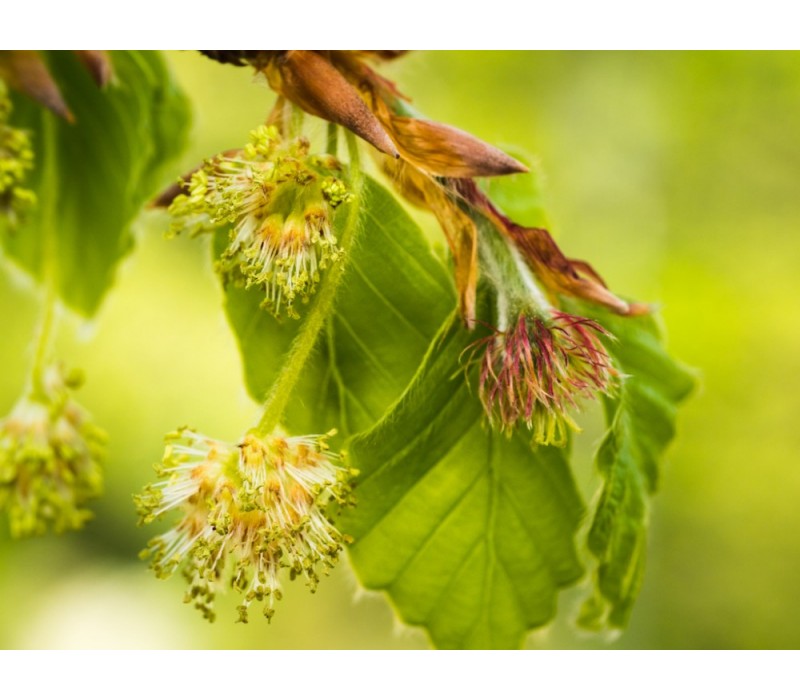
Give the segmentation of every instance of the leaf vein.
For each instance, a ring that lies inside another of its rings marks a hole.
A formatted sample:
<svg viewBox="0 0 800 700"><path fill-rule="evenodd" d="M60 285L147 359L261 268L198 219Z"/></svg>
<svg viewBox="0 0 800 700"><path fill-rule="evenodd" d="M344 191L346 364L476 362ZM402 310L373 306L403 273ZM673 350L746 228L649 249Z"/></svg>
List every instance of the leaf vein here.
<svg viewBox="0 0 800 700"><path fill-rule="evenodd" d="M356 272L363 282L378 299L398 318L402 321L405 326L409 329L427 345L429 338L424 335L415 324L412 323L408 317L401 312L399 308L384 295L366 276L357 263L353 262L350 267Z"/></svg>
<svg viewBox="0 0 800 700"><path fill-rule="evenodd" d="M371 524L368 530L359 536L360 542L367 538L383 520L391 514L416 488L416 484L405 491L402 494L390 507L382 513L378 519ZM429 465L426 472L435 467L445 459L468 435L474 423L472 423L468 428L464 430L457 440L450 445L447 450L438 461L436 465ZM395 459L385 463L380 468L386 467L402 458L405 453L424 435L435 429L435 424L431 424L426 430L416 436L408 445L406 449L396 455ZM469 488L473 488L477 480Z"/></svg>

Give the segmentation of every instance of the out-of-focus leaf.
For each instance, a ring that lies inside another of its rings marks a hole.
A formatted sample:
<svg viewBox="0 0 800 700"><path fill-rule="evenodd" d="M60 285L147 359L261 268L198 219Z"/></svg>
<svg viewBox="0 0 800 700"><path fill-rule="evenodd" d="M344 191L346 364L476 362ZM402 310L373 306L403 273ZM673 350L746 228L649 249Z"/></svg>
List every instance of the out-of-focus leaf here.
<svg viewBox="0 0 800 700"><path fill-rule="evenodd" d="M591 629L607 627L621 628L626 625L641 585L645 560L649 497L657 488L661 463L666 449L674 437L678 405L692 392L695 383L694 376L667 353L657 321L655 317L623 318L584 307L583 312L597 318L617 339L608 343L608 349L624 375L618 395L604 400L608 430L597 453L596 463L604 482L588 536L588 548L597 560L594 591L583 607L579 620L581 625Z"/></svg>
<svg viewBox="0 0 800 700"><path fill-rule="evenodd" d="M49 68L76 120L73 125L57 118L20 95L15 96L13 123L31 131L37 166L29 181L37 194L38 205L19 227L3 230L3 244L6 254L37 279L42 275L47 229L52 229L58 292L67 305L85 316L93 316L113 281L117 265L134 244L129 226L141 208L163 183L163 168L184 146L189 118L188 102L174 83L160 54L152 51L118 51L111 54L114 78L106 88L101 90L76 56L68 52L52 52L48 54Z"/></svg>
<svg viewBox="0 0 800 700"><path fill-rule="evenodd" d="M573 542L583 511L563 450L543 447L534 450L524 434L510 439L492 432L483 425L483 409L465 381L460 358L472 336L452 319L433 343L420 370L401 399L375 428L350 442L351 463L360 470L357 492L358 506L347 514L342 527L355 538L349 557L365 586L387 591L404 622L425 627L435 645L445 648L515 648L521 644L526 632L547 622L554 617L558 590L574 582L582 573Z"/></svg>
<svg viewBox="0 0 800 700"><path fill-rule="evenodd" d="M448 273L432 253L421 231L394 198L376 182L368 180L365 186L361 233L351 257L336 301L335 310L309 364L305 368L285 417L286 426L298 433L317 433L336 426L344 436L370 428L408 384L439 327L456 302ZM239 343L248 391L256 401L263 401L303 320L277 320L260 307L264 292L230 285L225 289L225 309ZM225 247L227 234L221 231L216 240L217 254Z"/></svg>

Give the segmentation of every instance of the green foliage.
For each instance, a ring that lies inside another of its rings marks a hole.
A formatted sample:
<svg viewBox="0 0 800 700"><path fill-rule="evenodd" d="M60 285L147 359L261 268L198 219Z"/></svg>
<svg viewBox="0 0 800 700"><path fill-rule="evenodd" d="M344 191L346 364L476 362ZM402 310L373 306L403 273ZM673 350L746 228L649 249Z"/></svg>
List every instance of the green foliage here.
<svg viewBox="0 0 800 700"><path fill-rule="evenodd" d="M557 590L573 582L583 573L572 540L584 511L563 450L541 447L532 450L525 434L510 439L490 431L484 424L482 406L468 388L461 366L461 354L472 337L452 318L432 344L421 368L406 393L374 429L354 439L350 446L353 465L360 470L357 508L346 518L345 527L355 538L350 558L366 587L387 590L405 622L425 626L436 646L447 648L514 648L520 645L526 632L553 619Z"/></svg>
<svg viewBox="0 0 800 700"><path fill-rule="evenodd" d="M559 590L578 581L585 571L574 541L586 512L571 473L569 448L536 447L523 429L510 438L492 431L464 368L465 351L482 331L469 332L455 316L456 297L449 273L433 253L421 231L391 194L369 179L360 202L363 231L348 259L343 281L310 360L303 368L282 421L292 434L316 434L336 427L352 466L359 471L356 508L343 513L337 526L354 538L349 557L364 586L387 593L404 622L425 627L435 645L445 648L515 648L529 631L553 619ZM20 98L14 122L30 131L38 158L31 182L40 204L19 226L3 231L4 252L38 279L53 273L58 293L70 307L90 317L113 282L116 266L133 245L130 222L160 183L161 166L177 154L184 142L188 108L156 53L119 52L114 55L115 82L102 94L70 54L52 54L50 67L78 121L69 125ZM621 376L619 390L603 400L608 426L596 459L604 483L593 513L586 546L596 561L593 592L582 610L579 623L592 630L626 625L644 573L649 497L656 491L662 456L674 436L677 406L693 388L693 376L667 354L655 318L623 318L564 299L564 307L601 322L616 338L607 345ZM305 317L276 319L264 309L264 291L228 282L224 289L225 311L239 344L247 390L256 401L263 402L291 354ZM538 172L494 179L485 184L496 205L522 225L547 226ZM230 241L224 231L216 235L213 248L217 259ZM344 207L336 213L337 230L351 212Z"/></svg>
<svg viewBox="0 0 800 700"><path fill-rule="evenodd" d="M365 230L353 255L327 331L298 385L285 422L293 432L318 432L335 426L352 439L348 446L353 466L359 469L358 507L344 515L343 528L356 539L349 556L364 586L387 592L404 622L424 626L438 647L506 648L519 646L526 632L553 619L558 590L576 581L583 572L573 543L584 511L569 468L567 449L532 448L525 434L509 439L488 431L481 407L461 372L463 351L474 338L448 315L456 300L445 272L414 223L386 190L370 181L363 215ZM618 396L605 400L610 428L597 457L605 482L589 536L589 549L598 560L595 592L582 611L581 625L624 627L643 575L649 493L655 490L660 457L673 436L676 404L691 390L692 377L665 353L654 318L624 319L584 305L578 312L600 320L618 340L608 346L625 377ZM257 401L267 394L303 320L276 320L260 307L263 294L229 284L225 297L226 310L239 342L248 389ZM492 194L502 206L530 224L545 224L538 175L534 173L493 181ZM223 233L214 246L218 255L227 243Z"/></svg>
<svg viewBox="0 0 800 700"><path fill-rule="evenodd" d="M162 168L184 148L189 114L187 102L172 80L159 53L145 51L120 51L111 53L115 80L102 92L71 52L50 52L49 67L77 121L73 125L55 117L41 107L15 94L13 122L31 132L37 165L29 180L38 197L38 205L18 227L5 230L3 242L7 255L38 279L42 277L47 258L54 261L58 293L71 308L86 316L94 315L113 280L117 264L134 246L130 226L142 206L164 181Z"/></svg>
<svg viewBox="0 0 800 700"><path fill-rule="evenodd" d="M428 347L430 341L454 304L454 293L447 271L431 253L422 233L392 195L374 181L367 180L364 197L363 230L351 256L333 313L311 361L306 365L285 416L286 427L297 433L317 433L336 426L344 436L370 428L406 387ZM230 284L225 288L225 308L240 347L248 392L257 401L262 402L277 375L303 320L277 320L260 306L264 293ZM228 240L224 231L216 239L216 252L222 252Z"/></svg>
<svg viewBox="0 0 800 700"><path fill-rule="evenodd" d="M608 343L608 348L623 375L618 395L605 400L605 411L608 430L597 453L596 463L604 482L588 536L588 548L597 560L594 591L583 607L579 621L582 626L592 629L605 627L622 628L626 625L641 584L644 571L648 518L648 496L654 493L658 485L660 463L666 449L674 437L677 407L694 388L694 376L667 353L657 320L653 316L623 318L583 307L583 313L592 313L617 339Z"/></svg>
<svg viewBox="0 0 800 700"><path fill-rule="evenodd" d="M296 432L317 432L336 425L349 435L366 430L348 445L353 465L360 470L356 508L345 514L342 529L355 537L350 558L365 587L386 590L406 623L425 626L438 647L518 647L526 632L553 619L557 589L574 582L582 573L573 543L583 510L563 451L550 448L531 449L525 436L510 439L489 432L482 424L482 407L461 372L461 353L473 338L449 317L456 301L451 282L417 227L391 195L370 180L365 204L364 229L353 255L328 330L297 388L286 418L287 427ZM277 321L259 306L264 295L229 284L225 297L226 310L239 342L248 389L258 401L267 393L302 321ZM214 246L219 254L227 242L222 233ZM375 425L411 381L401 400Z"/></svg>

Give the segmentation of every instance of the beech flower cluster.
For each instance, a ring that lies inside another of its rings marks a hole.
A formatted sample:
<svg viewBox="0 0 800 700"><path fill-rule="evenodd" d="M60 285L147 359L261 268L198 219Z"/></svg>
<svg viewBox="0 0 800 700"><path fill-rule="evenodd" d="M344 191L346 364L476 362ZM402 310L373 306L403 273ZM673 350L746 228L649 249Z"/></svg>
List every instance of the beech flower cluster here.
<svg viewBox="0 0 800 700"><path fill-rule="evenodd" d="M85 507L88 501L100 495L103 481L100 463L106 438L104 432L97 427L83 408L72 399L71 391L81 384L79 376L66 376L60 366L52 365L45 370L41 388L28 390L19 400L9 415L0 421L0 508L6 511L12 536L19 537L44 534L50 530L57 533L80 528L93 515Z"/></svg>
<svg viewBox="0 0 800 700"><path fill-rule="evenodd" d="M314 592L321 573L326 573L335 563L346 539L330 521L329 507L349 504L352 472L337 464L336 457L328 448L325 434L291 438L277 432L263 438L248 433L236 444L218 441L184 428L167 436L167 445L162 462L155 467L160 480L150 485L135 499L142 525L174 511L179 521L165 533L152 539L142 554L159 578L167 578L180 569L188 583L185 602L192 602L210 622L215 619L214 600L220 588L228 585L243 596L238 609L239 621L247 622L251 604L257 602L268 621L274 615L276 602L281 598L280 571L287 568L290 578L303 577Z"/></svg>
<svg viewBox="0 0 800 700"><path fill-rule="evenodd" d="M0 78L0 215L4 215L13 225L23 213L35 203L35 194L24 186L24 181L34 165L34 156L29 136L25 131L15 128L8 123L13 109L5 83Z"/></svg>
<svg viewBox="0 0 800 700"><path fill-rule="evenodd" d="M244 149L227 152L209 160L180 185L184 191L173 199L169 208L172 232L196 234L224 226L230 227L229 240L220 263L222 270L244 280L245 285L261 287L265 292L264 306L279 316L283 307L289 316L299 317L296 301L309 301L324 270L338 260L340 253L333 225L334 210L352 198L341 176L343 166L331 155L309 155L309 142L303 138L285 140L275 126L262 126L252 132L250 140Z"/></svg>

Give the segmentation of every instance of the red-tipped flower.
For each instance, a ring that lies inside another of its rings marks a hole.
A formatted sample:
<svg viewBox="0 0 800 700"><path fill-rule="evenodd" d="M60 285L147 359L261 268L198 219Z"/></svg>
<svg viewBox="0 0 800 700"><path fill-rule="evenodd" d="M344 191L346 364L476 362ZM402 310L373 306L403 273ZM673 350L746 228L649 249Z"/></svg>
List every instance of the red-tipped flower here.
<svg viewBox="0 0 800 700"><path fill-rule="evenodd" d="M568 427L578 428L567 411L576 407L582 397L593 398L597 392L608 393L615 373L609 357L599 337L608 334L596 321L554 310L546 317L520 314L514 324L506 331L498 331L479 341L474 350L483 345L485 350L480 369L479 394L491 423L509 432L522 423L532 430L534 441L543 444L564 444Z"/></svg>

